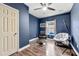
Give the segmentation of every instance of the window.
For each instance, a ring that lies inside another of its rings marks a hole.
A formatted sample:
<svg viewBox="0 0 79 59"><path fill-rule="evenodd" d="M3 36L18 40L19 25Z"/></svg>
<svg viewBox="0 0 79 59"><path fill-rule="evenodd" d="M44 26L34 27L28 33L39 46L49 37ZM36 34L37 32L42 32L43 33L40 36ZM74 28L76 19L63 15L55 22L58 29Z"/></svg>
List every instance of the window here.
<svg viewBox="0 0 79 59"><path fill-rule="evenodd" d="M46 35L54 35L56 32L56 20L52 20L54 21L46 21Z"/></svg>

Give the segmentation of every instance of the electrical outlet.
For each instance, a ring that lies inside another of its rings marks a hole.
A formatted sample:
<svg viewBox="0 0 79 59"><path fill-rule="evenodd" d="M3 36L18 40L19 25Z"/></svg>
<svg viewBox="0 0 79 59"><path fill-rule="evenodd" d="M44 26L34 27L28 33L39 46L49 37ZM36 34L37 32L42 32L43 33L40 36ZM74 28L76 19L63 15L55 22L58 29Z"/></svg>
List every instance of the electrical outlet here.
<svg viewBox="0 0 79 59"><path fill-rule="evenodd" d="M78 49L78 44L77 47Z"/></svg>

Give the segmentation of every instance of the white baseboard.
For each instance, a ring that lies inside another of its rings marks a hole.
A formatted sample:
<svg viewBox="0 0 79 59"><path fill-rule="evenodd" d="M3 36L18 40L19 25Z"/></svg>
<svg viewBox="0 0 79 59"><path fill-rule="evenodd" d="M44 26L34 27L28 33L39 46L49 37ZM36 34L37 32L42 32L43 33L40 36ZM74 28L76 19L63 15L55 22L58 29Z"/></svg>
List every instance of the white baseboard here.
<svg viewBox="0 0 79 59"><path fill-rule="evenodd" d="M31 45L29 44L19 49L18 51L21 51L29 47Z"/></svg>
<svg viewBox="0 0 79 59"><path fill-rule="evenodd" d="M38 37L35 38L31 39L30 38L29 42L30 44L30 42L38 40Z"/></svg>
<svg viewBox="0 0 79 59"><path fill-rule="evenodd" d="M79 54L72 44L70 42L70 44L74 51L77 55L78 57L79 55Z"/></svg>
<svg viewBox="0 0 79 59"><path fill-rule="evenodd" d="M24 50L24 49L29 47L31 45L29 44L19 49L18 51L20 51ZM38 37L31 39L28 41L30 42L34 41L38 39Z"/></svg>

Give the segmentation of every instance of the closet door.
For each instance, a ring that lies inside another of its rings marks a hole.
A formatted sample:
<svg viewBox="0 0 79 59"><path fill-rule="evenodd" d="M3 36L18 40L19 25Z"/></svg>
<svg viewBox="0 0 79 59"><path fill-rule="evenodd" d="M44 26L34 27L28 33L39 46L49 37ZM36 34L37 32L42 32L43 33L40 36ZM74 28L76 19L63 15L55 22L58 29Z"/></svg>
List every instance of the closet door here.
<svg viewBox="0 0 79 59"><path fill-rule="evenodd" d="M19 49L19 11L13 8L3 4L0 4L0 55L10 55L15 52Z"/></svg>

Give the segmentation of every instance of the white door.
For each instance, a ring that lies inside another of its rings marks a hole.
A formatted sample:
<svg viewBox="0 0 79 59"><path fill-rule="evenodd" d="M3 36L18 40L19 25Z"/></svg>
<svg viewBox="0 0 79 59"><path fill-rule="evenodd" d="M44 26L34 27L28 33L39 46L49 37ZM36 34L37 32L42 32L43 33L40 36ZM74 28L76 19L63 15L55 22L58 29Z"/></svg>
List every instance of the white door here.
<svg viewBox="0 0 79 59"><path fill-rule="evenodd" d="M19 49L19 11L9 6L2 4L0 4L0 55L3 55L1 56L6 55L10 55L15 52Z"/></svg>

